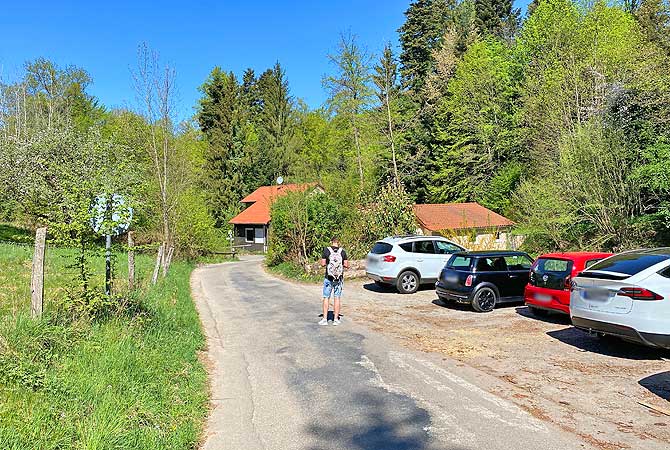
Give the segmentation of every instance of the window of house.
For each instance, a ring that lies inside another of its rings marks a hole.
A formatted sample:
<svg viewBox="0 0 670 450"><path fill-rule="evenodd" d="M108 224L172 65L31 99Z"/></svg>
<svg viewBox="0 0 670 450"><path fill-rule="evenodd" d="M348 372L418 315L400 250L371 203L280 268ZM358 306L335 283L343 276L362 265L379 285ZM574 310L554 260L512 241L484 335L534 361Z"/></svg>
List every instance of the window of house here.
<svg viewBox="0 0 670 450"><path fill-rule="evenodd" d="M255 229L253 228L246 228L245 231L245 242L249 243L253 243L254 241L255 233Z"/></svg>

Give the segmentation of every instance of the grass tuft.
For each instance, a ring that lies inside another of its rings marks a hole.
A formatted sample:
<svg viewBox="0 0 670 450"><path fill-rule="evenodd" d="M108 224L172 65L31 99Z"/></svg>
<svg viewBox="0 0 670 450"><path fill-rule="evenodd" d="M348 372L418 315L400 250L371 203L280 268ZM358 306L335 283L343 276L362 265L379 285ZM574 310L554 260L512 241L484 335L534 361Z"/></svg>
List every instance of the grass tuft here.
<svg viewBox="0 0 670 450"><path fill-rule="evenodd" d="M30 251L17 246L0 244L0 291L6 295L0 295L0 448L4 450L53 449L196 449L207 410L208 398L206 372L198 357L205 345L198 317L191 298L189 280L193 264L175 261L169 274L154 287L144 285L136 297L120 295L119 300L128 299L124 306L117 305L109 313L86 319L75 317L63 321L61 300L71 274L66 271L68 250L48 249L47 263L45 315L39 321L29 318ZM150 275L153 257L137 255L138 276L145 281ZM125 269L121 255L117 255L117 271L122 279ZM117 284L119 291L124 292L121 278ZM96 273L100 272L101 262L97 262Z"/></svg>

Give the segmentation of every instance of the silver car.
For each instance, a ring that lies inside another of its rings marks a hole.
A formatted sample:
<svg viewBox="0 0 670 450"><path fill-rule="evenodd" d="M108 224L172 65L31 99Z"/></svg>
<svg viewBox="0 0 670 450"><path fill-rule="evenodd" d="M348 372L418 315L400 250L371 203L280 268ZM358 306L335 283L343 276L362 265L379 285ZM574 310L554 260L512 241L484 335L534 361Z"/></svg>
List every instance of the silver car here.
<svg viewBox="0 0 670 450"><path fill-rule="evenodd" d="M381 286L395 286L400 293L407 294L416 292L422 283L435 283L441 271L453 253L466 250L462 247L440 236L412 236L392 236L376 242L366 259L366 268L367 276Z"/></svg>
<svg viewBox="0 0 670 450"><path fill-rule="evenodd" d="M653 347L670 348L670 248L661 248L626 252L612 256L597 263L574 278L571 289L570 308L572 321L575 327L601 335L611 335Z"/></svg>

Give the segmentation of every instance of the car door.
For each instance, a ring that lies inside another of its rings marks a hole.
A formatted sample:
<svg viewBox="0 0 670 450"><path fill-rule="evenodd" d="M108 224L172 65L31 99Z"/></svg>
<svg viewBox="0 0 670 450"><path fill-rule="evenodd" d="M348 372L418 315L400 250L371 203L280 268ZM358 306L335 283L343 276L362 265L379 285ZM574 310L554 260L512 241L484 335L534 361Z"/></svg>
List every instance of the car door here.
<svg viewBox="0 0 670 450"><path fill-rule="evenodd" d="M504 258L500 256L483 256L478 258L476 265L477 283L486 282L495 285L501 297L508 297L510 278Z"/></svg>
<svg viewBox="0 0 670 450"><path fill-rule="evenodd" d="M435 252L434 240L420 240L414 242L414 252L416 267L419 271L421 276L422 282L430 281L437 278L442 267L436 268L436 266L439 266L438 256Z"/></svg>
<svg viewBox="0 0 670 450"><path fill-rule="evenodd" d="M506 297L523 297L525 288L529 280L530 271L533 261L532 259L525 255L512 255L504 257L509 276L509 282Z"/></svg>

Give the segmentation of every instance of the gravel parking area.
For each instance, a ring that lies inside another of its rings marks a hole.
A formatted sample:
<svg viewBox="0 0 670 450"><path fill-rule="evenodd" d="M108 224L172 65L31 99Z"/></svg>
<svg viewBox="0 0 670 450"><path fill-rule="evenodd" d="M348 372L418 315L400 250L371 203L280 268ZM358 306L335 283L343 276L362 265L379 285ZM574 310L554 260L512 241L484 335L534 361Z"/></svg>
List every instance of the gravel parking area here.
<svg viewBox="0 0 670 450"><path fill-rule="evenodd" d="M430 288L424 289L413 295L401 295L389 290L380 290L372 281L347 281L343 312L353 320L367 324L375 330L395 337L405 345L423 351L440 353L508 382L509 389L492 388L496 394L510 399L537 417L554 423L578 435L595 447L605 449L666 449L670 447L670 416L658 411L670 412L670 352L658 351L612 339L600 339L573 328L568 317L556 315L538 319L523 305L502 306L490 313L475 313L467 306L442 303Z"/></svg>

